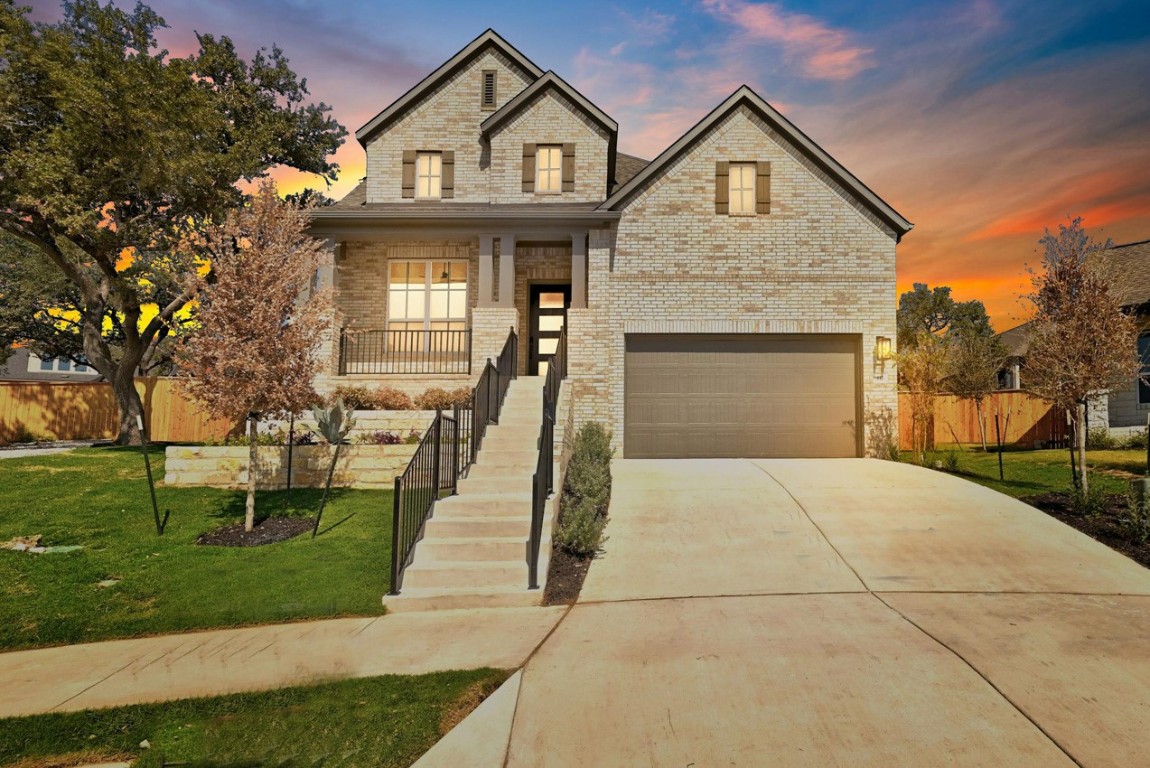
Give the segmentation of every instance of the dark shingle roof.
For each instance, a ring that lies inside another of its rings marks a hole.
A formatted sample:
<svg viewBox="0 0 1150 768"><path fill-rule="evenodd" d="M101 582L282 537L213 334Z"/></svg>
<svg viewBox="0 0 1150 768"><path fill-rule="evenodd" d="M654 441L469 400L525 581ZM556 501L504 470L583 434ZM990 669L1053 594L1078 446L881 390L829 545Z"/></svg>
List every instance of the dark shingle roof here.
<svg viewBox="0 0 1150 768"><path fill-rule="evenodd" d="M1028 350L1028 345L1031 322L1026 322L1016 327L1000 333L998 337L1002 342L1006 349L1007 353L1010 357L1025 357Z"/></svg>
<svg viewBox="0 0 1150 768"><path fill-rule="evenodd" d="M1098 253L1098 259L1112 279L1115 290L1123 306L1139 306L1150 303L1150 240L1136 242L1119 245Z"/></svg>
<svg viewBox="0 0 1150 768"><path fill-rule="evenodd" d="M615 181L618 186L622 186L646 167L651 161L622 153L616 153Z"/></svg>
<svg viewBox="0 0 1150 768"><path fill-rule="evenodd" d="M327 207L326 210L357 210L362 208L366 202L366 178L362 178L359 182L347 195L332 205Z"/></svg>

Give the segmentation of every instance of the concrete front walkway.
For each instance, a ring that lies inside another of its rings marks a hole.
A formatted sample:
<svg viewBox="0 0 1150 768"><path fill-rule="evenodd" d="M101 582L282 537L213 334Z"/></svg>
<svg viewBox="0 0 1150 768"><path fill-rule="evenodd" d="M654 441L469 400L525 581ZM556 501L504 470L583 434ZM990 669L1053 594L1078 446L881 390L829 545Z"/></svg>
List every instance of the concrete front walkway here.
<svg viewBox="0 0 1150 768"><path fill-rule="evenodd" d="M211 631L4 653L0 654L0 718L52 711L67 711L282 687L342 678L397 674L413 674L483 667L510 669L520 667L565 613L563 608L509 608L503 609L440 611Z"/></svg>
<svg viewBox="0 0 1150 768"><path fill-rule="evenodd" d="M617 461L606 555L594 563L579 602L517 676L473 716L483 729L465 723L422 759L420 766L449 765L468 745L491 757L470 766L649 766L1144 765L1150 740L1150 572L1024 504L952 476L908 466L868 460L732 461Z"/></svg>

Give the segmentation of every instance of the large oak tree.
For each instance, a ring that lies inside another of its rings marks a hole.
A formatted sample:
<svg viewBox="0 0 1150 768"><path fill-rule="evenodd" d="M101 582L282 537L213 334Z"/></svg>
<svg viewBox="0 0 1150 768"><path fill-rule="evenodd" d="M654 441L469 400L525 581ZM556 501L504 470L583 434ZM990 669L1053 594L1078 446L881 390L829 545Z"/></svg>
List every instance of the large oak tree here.
<svg viewBox="0 0 1150 768"><path fill-rule="evenodd" d="M284 165L334 180L339 168L328 160L347 134L324 103L310 104L306 81L297 78L279 48L261 49L249 61L238 54L230 38L198 33L199 51L183 59L158 49L154 32L165 25L163 19L140 3L130 13L92 0L66 1L61 22L35 23L11 0L0 0L0 229L27 244L38 259L62 278L75 306L74 323L53 326L59 334L71 334L89 363L111 383L120 409L120 441L136 440L136 418L143 410L132 380L142 364L175 329L177 315L193 301L198 273L207 264L202 231L242 203L237 183L258 178L272 167Z"/></svg>

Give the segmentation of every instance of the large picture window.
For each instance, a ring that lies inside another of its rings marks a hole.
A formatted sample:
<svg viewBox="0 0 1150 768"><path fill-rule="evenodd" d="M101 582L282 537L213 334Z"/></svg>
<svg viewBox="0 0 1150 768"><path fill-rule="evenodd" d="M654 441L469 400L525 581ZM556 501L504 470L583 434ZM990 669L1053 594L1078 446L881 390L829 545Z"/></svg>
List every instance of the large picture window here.
<svg viewBox="0 0 1150 768"><path fill-rule="evenodd" d="M389 264L388 306L387 310L389 345L414 346L425 351L456 348L449 333L426 333L417 335L404 332L423 331L466 331L467 293L467 261L435 261L431 260L405 261L392 260Z"/></svg>
<svg viewBox="0 0 1150 768"><path fill-rule="evenodd" d="M1150 360L1150 333L1144 333L1138 337L1138 351L1141 364L1139 381L1137 382L1138 400L1139 405L1150 405Z"/></svg>

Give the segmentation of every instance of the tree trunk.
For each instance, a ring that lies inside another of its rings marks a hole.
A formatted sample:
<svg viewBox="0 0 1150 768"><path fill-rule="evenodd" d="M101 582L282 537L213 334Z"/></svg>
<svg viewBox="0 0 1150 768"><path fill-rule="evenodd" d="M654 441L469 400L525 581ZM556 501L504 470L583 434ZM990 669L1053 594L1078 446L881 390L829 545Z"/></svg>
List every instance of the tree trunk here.
<svg viewBox="0 0 1150 768"><path fill-rule="evenodd" d="M1080 475L1080 486L1084 497L1088 490L1088 484L1086 465L1085 461L1086 455L1086 448L1087 432L1085 427L1086 411L1086 407L1084 403L1080 403L1077 407L1075 414L1076 422L1076 438L1077 450L1079 459L1078 464L1078 468Z"/></svg>
<svg viewBox="0 0 1150 768"><path fill-rule="evenodd" d="M985 418L981 410L982 399L975 399L976 417L980 431L980 436L984 453L986 453L988 449L986 439Z"/></svg>
<svg viewBox="0 0 1150 768"><path fill-rule="evenodd" d="M137 421L137 417L144 418L144 412L143 405L132 376L125 377L117 375L109 377L119 414L118 435L116 441L118 445L140 445L142 440Z"/></svg>
<svg viewBox="0 0 1150 768"><path fill-rule="evenodd" d="M245 531L252 531L255 524L255 502L258 462L258 415L249 413L249 474L245 514Z"/></svg>

